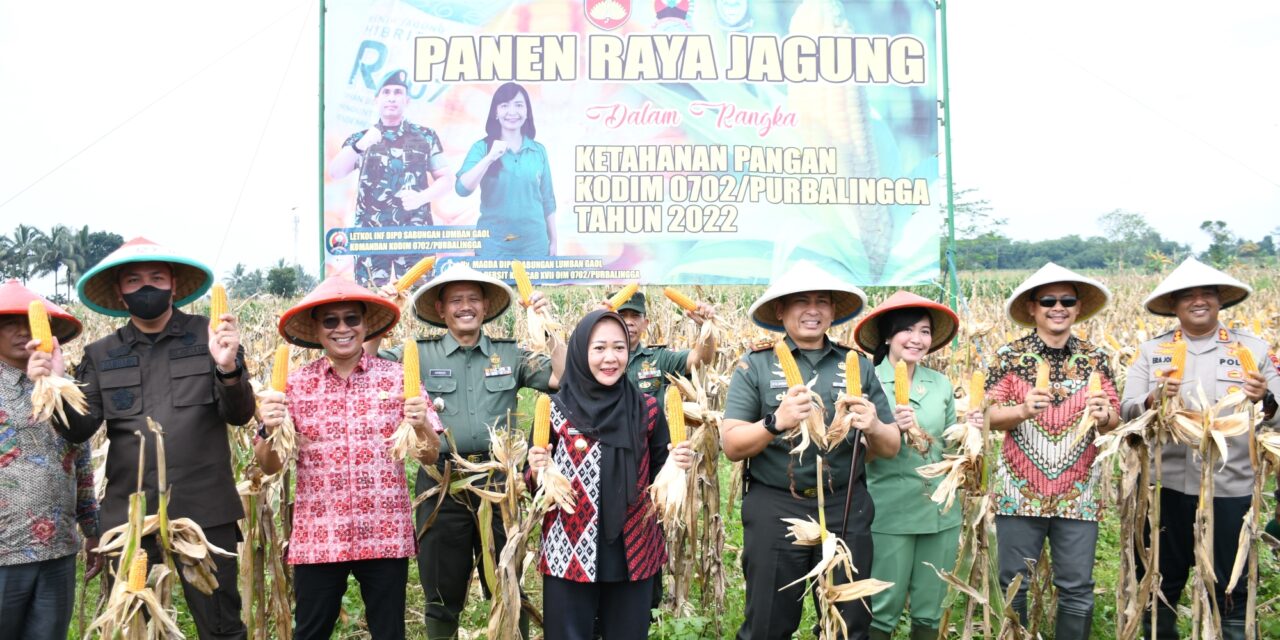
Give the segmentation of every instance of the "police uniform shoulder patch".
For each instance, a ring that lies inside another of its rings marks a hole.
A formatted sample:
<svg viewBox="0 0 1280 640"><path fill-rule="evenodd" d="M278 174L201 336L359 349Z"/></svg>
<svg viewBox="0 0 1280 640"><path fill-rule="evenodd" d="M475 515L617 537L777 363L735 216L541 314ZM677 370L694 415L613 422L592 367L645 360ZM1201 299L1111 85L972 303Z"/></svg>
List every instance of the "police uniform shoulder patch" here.
<svg viewBox="0 0 1280 640"><path fill-rule="evenodd" d="M669 348L669 345L665 344L650 344L645 346L649 349L656 350Z"/></svg>
<svg viewBox="0 0 1280 640"><path fill-rule="evenodd" d="M515 344L517 341L513 338L490 338L490 342L500 344Z"/></svg>
<svg viewBox="0 0 1280 640"><path fill-rule="evenodd" d="M442 340L446 334L438 334L422 337L421 336L416 338L416 342L434 342Z"/></svg>
<svg viewBox="0 0 1280 640"><path fill-rule="evenodd" d="M750 350L753 352L759 352L772 350L776 341L774 339L765 337L758 339L751 343Z"/></svg>

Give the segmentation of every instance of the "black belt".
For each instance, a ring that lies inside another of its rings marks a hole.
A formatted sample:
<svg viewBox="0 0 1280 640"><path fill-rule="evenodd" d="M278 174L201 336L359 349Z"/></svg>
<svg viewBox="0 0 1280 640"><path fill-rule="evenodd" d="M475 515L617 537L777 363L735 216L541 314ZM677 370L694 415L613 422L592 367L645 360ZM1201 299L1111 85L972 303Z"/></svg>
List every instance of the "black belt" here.
<svg viewBox="0 0 1280 640"><path fill-rule="evenodd" d="M489 461L491 458L491 453L486 451L465 454L461 453L455 454L469 462L475 464ZM436 466L443 467L446 462L452 460L452 454L442 454L437 458Z"/></svg>
<svg viewBox="0 0 1280 640"><path fill-rule="evenodd" d="M802 488L796 487L795 492L796 494L805 498L817 498L817 487ZM772 490L789 494L791 493L791 489L786 487L777 487L756 481L753 481L750 486L759 486L766 487ZM842 492L847 488L847 484L842 486L826 489L826 495L828 496Z"/></svg>

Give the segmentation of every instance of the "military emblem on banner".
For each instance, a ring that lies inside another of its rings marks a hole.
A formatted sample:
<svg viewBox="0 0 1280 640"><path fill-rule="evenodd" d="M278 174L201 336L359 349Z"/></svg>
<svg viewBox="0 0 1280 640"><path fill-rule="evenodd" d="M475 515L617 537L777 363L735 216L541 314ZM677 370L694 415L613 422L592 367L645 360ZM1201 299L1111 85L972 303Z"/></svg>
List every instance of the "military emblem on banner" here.
<svg viewBox="0 0 1280 640"><path fill-rule="evenodd" d="M608 31L616 29L624 24L630 16L631 10L631 0L587 0L583 5L584 13L588 21L597 28Z"/></svg>

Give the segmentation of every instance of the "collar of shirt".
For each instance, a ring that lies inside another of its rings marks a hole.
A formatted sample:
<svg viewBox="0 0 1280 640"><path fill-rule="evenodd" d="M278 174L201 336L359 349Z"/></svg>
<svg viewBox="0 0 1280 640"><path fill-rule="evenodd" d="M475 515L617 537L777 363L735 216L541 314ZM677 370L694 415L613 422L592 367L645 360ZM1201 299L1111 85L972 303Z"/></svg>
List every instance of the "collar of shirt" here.
<svg viewBox="0 0 1280 640"><path fill-rule="evenodd" d="M368 370L368 361L372 356L366 353L362 355L352 372L352 375L364 372ZM322 356L321 361L322 361L321 370L321 374L331 374L336 377L340 377L334 369L332 362L327 356Z"/></svg>
<svg viewBox="0 0 1280 640"><path fill-rule="evenodd" d="M1073 334L1069 335L1068 339L1063 348L1055 348L1048 345L1041 339L1037 332L1033 330L1025 340L1025 347L1024 352L1045 355L1057 355L1068 356L1073 354L1078 351L1078 347L1079 339Z"/></svg>
<svg viewBox="0 0 1280 640"><path fill-rule="evenodd" d="M444 350L446 356L452 355L456 351L464 348L456 339L451 332L447 332L442 339ZM476 346L484 356L489 356L492 349L492 343L486 334L481 330Z"/></svg>
<svg viewBox="0 0 1280 640"><path fill-rule="evenodd" d="M158 342L166 337L181 337L186 333L185 328L189 316L174 307L168 324L160 333L155 342ZM120 330L120 338L127 344L134 344L140 342L153 344L150 338L137 327L130 318Z"/></svg>
<svg viewBox="0 0 1280 640"><path fill-rule="evenodd" d="M832 341L825 335L823 337L823 343L821 347L817 349L800 349L788 334L784 339L787 345L792 352L801 351L807 352L818 351L818 362L824 358L834 349Z"/></svg>
<svg viewBox="0 0 1280 640"><path fill-rule="evenodd" d="M1183 332L1182 336L1186 338L1189 353L1196 354L1203 354L1213 351L1217 348L1219 343L1226 342L1230 342L1230 331L1220 322L1214 330L1202 336L1197 337L1193 337ZM1224 335L1228 337L1227 341L1222 339Z"/></svg>

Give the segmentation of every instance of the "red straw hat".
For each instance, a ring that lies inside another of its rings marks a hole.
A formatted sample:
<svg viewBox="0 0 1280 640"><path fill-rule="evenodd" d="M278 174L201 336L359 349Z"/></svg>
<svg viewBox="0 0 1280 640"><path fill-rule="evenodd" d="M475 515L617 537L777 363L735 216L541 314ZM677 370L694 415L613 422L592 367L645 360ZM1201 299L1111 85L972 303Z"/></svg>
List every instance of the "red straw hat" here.
<svg viewBox="0 0 1280 640"><path fill-rule="evenodd" d="M340 302L361 302L365 308L365 325L368 329L366 340L377 338L394 327L400 316L400 309L396 304L379 296L350 280L340 276L332 276L326 279L304 298L281 316L278 325L279 333L290 343L307 348L317 349L321 347L318 337L318 323L312 315L313 310L322 305Z"/></svg>
<svg viewBox="0 0 1280 640"><path fill-rule="evenodd" d="M907 291L899 290L865 315L854 329L854 340L866 353L873 353L886 337L881 336L877 319L888 312L900 309L923 309L930 315L932 327L932 342L928 352L931 353L943 347L953 339L959 328L959 317L947 306Z"/></svg>
<svg viewBox="0 0 1280 640"><path fill-rule="evenodd" d="M60 307L23 286L14 278L0 286L0 315L18 315L27 316L30 302L34 300L41 300L48 315L52 333L62 345L70 342L82 332L82 325L80 321Z"/></svg>

